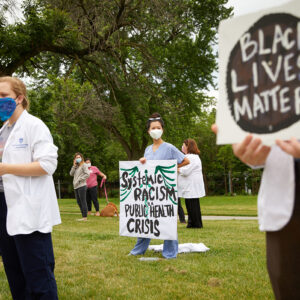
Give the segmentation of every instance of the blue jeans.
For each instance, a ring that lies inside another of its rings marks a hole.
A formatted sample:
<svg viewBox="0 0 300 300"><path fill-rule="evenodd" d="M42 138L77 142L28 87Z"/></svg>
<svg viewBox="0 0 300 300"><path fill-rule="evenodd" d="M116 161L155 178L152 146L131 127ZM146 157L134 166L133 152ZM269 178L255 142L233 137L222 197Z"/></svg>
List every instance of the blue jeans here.
<svg viewBox="0 0 300 300"><path fill-rule="evenodd" d="M0 249L2 256L3 263L13 299L16 300L29 300L33 299L52 300L58 299L56 282L54 275L54 257L51 237L51 233L42 233L37 231L30 234L23 234L12 236L8 235L6 227L7 208L4 193L0 193Z"/></svg>
<svg viewBox="0 0 300 300"><path fill-rule="evenodd" d="M167 258L168 259L172 258L176 258L178 253L178 240L164 240L163 251L162 253L163 257ZM133 255L141 255L145 253L149 246L151 239L149 238L138 238L136 244L130 253Z"/></svg>

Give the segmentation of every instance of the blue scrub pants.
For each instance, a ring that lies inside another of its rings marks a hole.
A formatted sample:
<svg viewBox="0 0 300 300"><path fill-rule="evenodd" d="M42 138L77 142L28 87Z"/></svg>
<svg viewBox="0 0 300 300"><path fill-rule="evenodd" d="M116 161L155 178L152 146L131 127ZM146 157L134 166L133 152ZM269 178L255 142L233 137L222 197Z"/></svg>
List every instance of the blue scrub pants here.
<svg viewBox="0 0 300 300"><path fill-rule="evenodd" d="M24 234L12 236L8 235L6 227L7 208L4 193L0 193L0 250L2 254L2 258L4 267L10 288L12 296L14 300L28 300L32 299L53 300L58 299L56 282L54 275L54 257L51 237L51 233L46 233L34 232L30 234Z"/></svg>
<svg viewBox="0 0 300 300"><path fill-rule="evenodd" d="M162 253L163 257L167 258L168 259L172 258L176 258L178 253L178 240L164 240L163 251ZM151 239L147 238L138 238L136 244L130 253L133 255L141 255L145 253L149 246Z"/></svg>

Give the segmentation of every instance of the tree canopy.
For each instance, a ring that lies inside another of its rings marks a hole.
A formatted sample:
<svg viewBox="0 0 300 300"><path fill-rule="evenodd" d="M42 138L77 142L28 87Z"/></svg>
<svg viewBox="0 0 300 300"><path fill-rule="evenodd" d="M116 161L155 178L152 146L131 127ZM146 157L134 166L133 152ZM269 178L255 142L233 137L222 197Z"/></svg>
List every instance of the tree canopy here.
<svg viewBox="0 0 300 300"><path fill-rule="evenodd" d="M72 0L27 0L22 2L22 18L11 24L2 17L0 24L0 76L13 74L32 78L30 97L32 104L32 112L44 120L49 127L59 148L59 165L56 177L67 179L71 157L77 150L89 156L97 163L110 170L112 176L117 180L118 159L137 159L142 156L145 148L149 141L145 125L148 116L155 111L160 112L166 122L165 135L166 140L179 146L186 137L198 137L200 132L208 139L203 141L203 136L197 140L205 150L204 155L213 160L217 157L219 149L214 145L214 138L208 127L213 115L207 108L212 100L204 93L210 86L214 86L213 74L217 67L214 48L219 22L231 15L231 8L224 7L228 0ZM13 13L12 0L5 0L0 14L4 16L7 10ZM225 157L226 165L230 163L227 159L224 151L219 153L219 161ZM206 128L206 133L198 128Z"/></svg>

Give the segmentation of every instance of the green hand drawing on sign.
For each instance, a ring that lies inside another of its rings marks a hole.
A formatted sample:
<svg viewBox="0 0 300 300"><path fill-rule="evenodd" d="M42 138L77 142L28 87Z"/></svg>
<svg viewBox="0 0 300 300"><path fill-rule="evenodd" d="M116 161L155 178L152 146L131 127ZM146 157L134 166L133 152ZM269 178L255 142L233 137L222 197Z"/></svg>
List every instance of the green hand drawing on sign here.
<svg viewBox="0 0 300 300"><path fill-rule="evenodd" d="M145 207L145 214L146 218L148 218L149 206L147 202L147 200L146 195L144 199ZM148 172L149 171L145 170L146 182L146 190L147 188L147 187L151 187L150 183L148 186L148 178L147 174L148 176Z"/></svg>
<svg viewBox="0 0 300 300"><path fill-rule="evenodd" d="M132 188L129 190L126 189L128 188L123 188L122 190L121 188L120 195L120 202L123 202L130 194L132 190ZM128 172L131 178L133 178L138 171L139 173L139 170L137 166L134 167L130 169L126 169L122 168L119 170L123 171Z"/></svg>
<svg viewBox="0 0 300 300"><path fill-rule="evenodd" d="M176 172L170 170L176 166L175 164L173 165L168 167L164 166L157 166L155 170L155 174L158 174L156 173L160 172L163 178L164 183L166 188L170 189L169 190L173 189L176 185L175 183L171 183L175 181L175 179L173 179L167 176L166 174L173 174ZM177 199L172 199L171 195L170 197L169 195L169 200L175 205L177 205Z"/></svg>
<svg viewBox="0 0 300 300"><path fill-rule="evenodd" d="M156 166L154 174L161 173L165 187L170 191L174 191L174 187L176 187L176 184L174 183L175 179L168 176L168 174L173 174L177 171L175 170L171 170L175 167L176 169L176 164L175 164L171 166ZM122 190L121 188L120 198L120 202L122 202L129 196L132 191L132 187L129 191L127 188L123 188ZM120 170L126 172L128 172L131 178L133 178L138 171L139 173L139 169L136 165L134 168L128 169L121 168ZM145 214L148 218L149 206L147 202L146 195L144 200L145 206ZM174 196L169 195L169 200L175 205L177 205L177 200L174 192ZM151 187L151 186L148 182L148 170L145 170L146 184L145 184L146 189ZM140 187L141 189L144 185L142 184L141 183Z"/></svg>

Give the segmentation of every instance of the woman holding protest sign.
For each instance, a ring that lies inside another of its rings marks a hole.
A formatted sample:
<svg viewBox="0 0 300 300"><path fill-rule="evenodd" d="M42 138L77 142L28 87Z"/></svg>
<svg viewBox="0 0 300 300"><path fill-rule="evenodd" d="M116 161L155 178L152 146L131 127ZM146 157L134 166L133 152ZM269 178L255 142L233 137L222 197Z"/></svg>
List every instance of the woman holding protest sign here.
<svg viewBox="0 0 300 300"><path fill-rule="evenodd" d="M205 196L205 191L202 172L202 164L199 156L200 152L194 139L186 139L182 146L182 151L191 163L178 169L178 197L185 198L186 207L188 212L188 221L187 228L201 228L203 227L200 207L199 198Z"/></svg>
<svg viewBox="0 0 300 300"><path fill-rule="evenodd" d="M300 277L297 275L300 268L300 161L300 143L296 138L292 138L288 141L276 140L276 145L271 147L263 145L261 139L256 138L249 134L245 137L243 141L232 146L234 154L243 162L251 166L264 167L264 170L258 196L258 207L259 229L266 232L266 243L267 265L269 275L274 293L277 300L285 299L294 300L300 299ZM212 130L217 134L217 126L213 125Z"/></svg>
<svg viewBox="0 0 300 300"><path fill-rule="evenodd" d="M153 140L153 144L147 147L145 151L144 156L139 161L144 164L148 160L177 160L178 164L178 167L182 167L185 165L189 164L189 160L174 146L171 144L164 142L161 137L163 133L164 127L164 122L159 113L153 113L149 118L147 122L147 130L149 134ZM167 259L172 258L176 258L178 251L178 240L165 240L164 243L162 255ZM145 253L150 243L151 239L147 238L138 238L137 242L135 246L130 253L132 255L140 255Z"/></svg>
<svg viewBox="0 0 300 300"><path fill-rule="evenodd" d="M73 179L73 183L75 194L76 199L79 207L81 211L82 217L81 219L78 219L78 221L87 221L87 206L86 197L87 185L86 180L89 178L90 174L88 167L84 162L84 159L82 154L78 152L74 155L73 165L70 171L70 175L74 177Z"/></svg>

